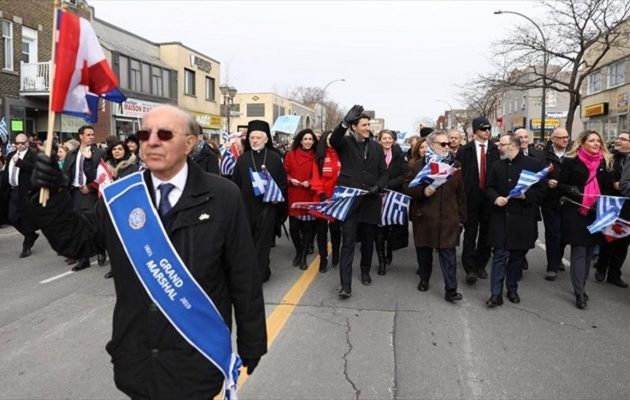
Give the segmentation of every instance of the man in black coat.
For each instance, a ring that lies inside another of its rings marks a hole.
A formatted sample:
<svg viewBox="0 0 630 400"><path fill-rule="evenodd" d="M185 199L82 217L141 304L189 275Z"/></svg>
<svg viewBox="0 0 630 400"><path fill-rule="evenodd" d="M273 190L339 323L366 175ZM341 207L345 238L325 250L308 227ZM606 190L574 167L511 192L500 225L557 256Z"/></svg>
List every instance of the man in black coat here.
<svg viewBox="0 0 630 400"><path fill-rule="evenodd" d="M72 205L74 209L80 212L91 210L96 203L98 198L98 189L91 184L96 178L98 166L103 154L95 143L95 132L92 126L86 125L79 128L78 133L78 138L80 146L68 153L65 159L63 170L64 174L68 177L68 187L72 200ZM78 271L90 267L90 259L83 257L71 270ZM99 265L103 265L106 260L106 255L104 251L97 254L97 261Z"/></svg>
<svg viewBox="0 0 630 400"><path fill-rule="evenodd" d="M337 152L341 163L341 170L337 184L341 186L361 189L367 191L366 195L357 198L342 225L342 245L340 255L340 272L341 288L339 294L342 299L351 297L352 267L355 245L360 231L361 233L361 278L364 285L370 285L372 281L370 273L376 228L381 221L382 200L379 194L387 184L389 177L386 167L384 153L380 145L375 141L370 139L370 117L363 113L363 106L355 105L349 111L342 122L336 127L330 137L330 143Z"/></svg>
<svg viewBox="0 0 630 400"><path fill-rule="evenodd" d="M560 200L561 196L558 187L558 180L562 169L562 165L569 142L569 134L565 128L557 128L552 132L551 139L551 145L545 149L545 159L544 163L553 165L553 169L548 175L548 188L547 193L541 204L541 209L545 230L545 247L547 263L545 279L549 281L556 280L558 271L564 270L562 259L565 247L562 243L561 232L562 230L561 225L562 217Z"/></svg>
<svg viewBox="0 0 630 400"><path fill-rule="evenodd" d="M279 227L286 219L288 214L286 201L277 203L263 202L263 195L255 196L249 171L258 172L267 171L277 184L286 200L287 196L287 179L282 160L277 151L273 146L269 124L261 120L254 120L249 122L245 144L245 150L237 160L232 177L233 182L240 188L256 250L258 265L263 282L268 281L271 275L270 264L270 253L275 235Z"/></svg>
<svg viewBox="0 0 630 400"><path fill-rule="evenodd" d="M494 251L491 274L491 296L486 303L490 307L494 307L503 303L502 297L503 283L505 279L507 290L507 298L514 303L519 303L518 282L522 274L523 261L528 250L534 247L537 236L537 220L539 203L545 192L545 182L541 181L530 187L524 194L513 197L508 197L509 193L516 185L523 170L538 172L544 167L542 163L531 157L524 156L520 150L520 138L514 134L506 134L501 137L499 143L501 154L501 160L493 164L489 176L486 193L487 199L492 206L489 230L489 241Z"/></svg>
<svg viewBox="0 0 630 400"><path fill-rule="evenodd" d="M533 144L529 144L529 132L523 128L518 128L514 133L520 140L521 145L520 146L521 151L525 157L531 157L541 162L544 162L545 156L543 152L536 149Z"/></svg>
<svg viewBox="0 0 630 400"><path fill-rule="evenodd" d="M36 152L30 149L27 137L23 134L18 134L15 139L16 151L9 153L7 157L7 165L2 174L1 186L4 200L8 206L8 222L24 237L23 242L22 250L19 256L21 258L27 257L31 255L31 250L38 236L35 226L31 203L29 198L31 189L30 177L35 163Z"/></svg>
<svg viewBox="0 0 630 400"><path fill-rule="evenodd" d="M236 347L250 375L267 349L264 303L253 243L238 188L226 179L204 172L193 162L186 159L196 142L193 117L181 109L167 105L154 108L144 116L140 133L142 154L148 169L142 174L154 206L160 210L164 200L161 195L164 183L173 189L165 195L172 209L161 217L167 236L184 264L201 288L213 302L226 324L231 329L233 315L236 323ZM106 248L110 256L116 293L112 338L106 348L112 358L115 385L133 399L210 399L219 393L224 381L222 373L181 335L151 300L132 266L102 199L93 209L81 215L72 209L71 197L55 161L40 154L33 175L33 185L51 188L51 198L45 208L36 206L42 230L54 250L70 257L89 257Z"/></svg>
<svg viewBox="0 0 630 400"><path fill-rule="evenodd" d="M487 176L493 163L499 159L499 153L496 145L490 142L491 126L486 117L476 117L472 123L474 137L473 141L459 148L456 157L462 166L462 173L467 200L467 221L465 226L462 255L462 264L466 273L466 282L473 285L478 278L487 279L486 266L490 257L491 249L488 243L488 227L490 215L490 206L487 202L485 195Z"/></svg>
<svg viewBox="0 0 630 400"><path fill-rule="evenodd" d="M190 156L204 171L215 174L220 175L219 165L219 161L217 156L206 142L202 132L201 126L199 126L198 137L197 143L192 152Z"/></svg>

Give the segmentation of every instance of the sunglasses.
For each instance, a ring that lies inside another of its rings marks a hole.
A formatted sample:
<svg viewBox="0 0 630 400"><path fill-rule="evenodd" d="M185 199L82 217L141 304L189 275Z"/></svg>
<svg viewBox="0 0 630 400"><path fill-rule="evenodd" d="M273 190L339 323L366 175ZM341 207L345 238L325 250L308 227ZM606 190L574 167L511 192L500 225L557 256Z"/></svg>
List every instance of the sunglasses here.
<svg viewBox="0 0 630 400"><path fill-rule="evenodd" d="M477 130L484 131L490 131L491 129L491 127L482 127Z"/></svg>
<svg viewBox="0 0 630 400"><path fill-rule="evenodd" d="M168 141L172 139L174 135L174 134L171 130L163 129L158 129L156 133L157 133L158 138L162 141ZM136 134L139 140L142 141L148 141L151 135L151 130L148 130L144 129L143 130L139 130Z"/></svg>
<svg viewBox="0 0 630 400"><path fill-rule="evenodd" d="M447 147L449 144L449 142L435 142L435 144L437 144L441 146L442 147Z"/></svg>
<svg viewBox="0 0 630 400"><path fill-rule="evenodd" d="M19 141L21 142L15 142L16 145L24 145L27 143L23 141Z"/></svg>

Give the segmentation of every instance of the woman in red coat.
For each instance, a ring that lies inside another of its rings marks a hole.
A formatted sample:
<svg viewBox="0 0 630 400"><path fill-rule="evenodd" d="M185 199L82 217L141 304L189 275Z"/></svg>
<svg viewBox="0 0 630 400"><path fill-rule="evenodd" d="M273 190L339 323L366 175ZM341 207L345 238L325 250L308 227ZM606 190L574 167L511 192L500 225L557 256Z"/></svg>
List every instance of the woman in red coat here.
<svg viewBox="0 0 630 400"><path fill-rule="evenodd" d="M341 165L338 155L328 141L332 131L327 131L321 137L316 150L313 168L311 185L316 195L315 201L322 201L332 197L341 169ZM335 267L339 262L339 253L341 241L341 225L338 220L330 219L318 218L316 222L317 244L320 257L320 263L319 272L326 272L328 267L327 232L330 227L330 232L332 248L332 266Z"/></svg>
<svg viewBox="0 0 630 400"><path fill-rule="evenodd" d="M314 133L311 129L304 129L295 136L291 150L285 155L284 166L287 176L288 183L289 229L292 240L296 250L296 255L293 262L293 266L298 266L303 270L307 269L306 259L308 251L308 244L312 243L315 229L315 218L305 210L290 207L297 202L312 202L314 197L314 192L311 186L312 168L317 140Z"/></svg>

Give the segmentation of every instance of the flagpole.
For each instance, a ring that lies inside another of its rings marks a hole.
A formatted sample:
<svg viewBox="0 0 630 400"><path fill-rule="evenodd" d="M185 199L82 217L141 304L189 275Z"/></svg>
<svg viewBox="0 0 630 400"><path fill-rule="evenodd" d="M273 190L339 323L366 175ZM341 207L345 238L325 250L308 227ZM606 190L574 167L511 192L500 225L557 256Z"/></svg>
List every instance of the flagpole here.
<svg viewBox="0 0 630 400"><path fill-rule="evenodd" d="M57 14L59 6L59 0L53 0L53 17L52 36L51 61L49 79L49 94L48 123L47 134L44 151L46 155L50 157L52 151L53 133L56 113L52 111L53 88L55 76L56 64L55 60L56 48L57 24ZM40 191L39 201L42 206L45 207L49 198L50 193L48 188L41 188Z"/></svg>

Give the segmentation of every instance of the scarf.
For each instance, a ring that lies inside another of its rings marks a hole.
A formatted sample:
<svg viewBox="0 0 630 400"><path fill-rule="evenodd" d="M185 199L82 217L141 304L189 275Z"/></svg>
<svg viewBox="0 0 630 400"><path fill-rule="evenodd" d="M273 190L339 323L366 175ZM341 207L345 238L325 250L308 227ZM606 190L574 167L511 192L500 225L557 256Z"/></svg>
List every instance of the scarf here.
<svg viewBox="0 0 630 400"><path fill-rule="evenodd" d="M388 168L390 164L392 159L393 154L392 149L391 147L390 149L385 151L385 161Z"/></svg>
<svg viewBox="0 0 630 400"><path fill-rule="evenodd" d="M590 208L597 200L597 196L601 194L598 182L596 178L597 170L601 162L603 155L601 150L595 154L591 154L582 148L580 148L577 153L578 158L586 167L589 173L588 178L583 190L582 206L579 211L582 215L587 215Z"/></svg>
<svg viewBox="0 0 630 400"><path fill-rule="evenodd" d="M433 151L431 147L428 144L426 148L425 160L425 164L427 164L432 161L435 162L440 162L450 164L452 163L452 159L451 154L453 154L449 151L446 155L442 156L439 155Z"/></svg>

